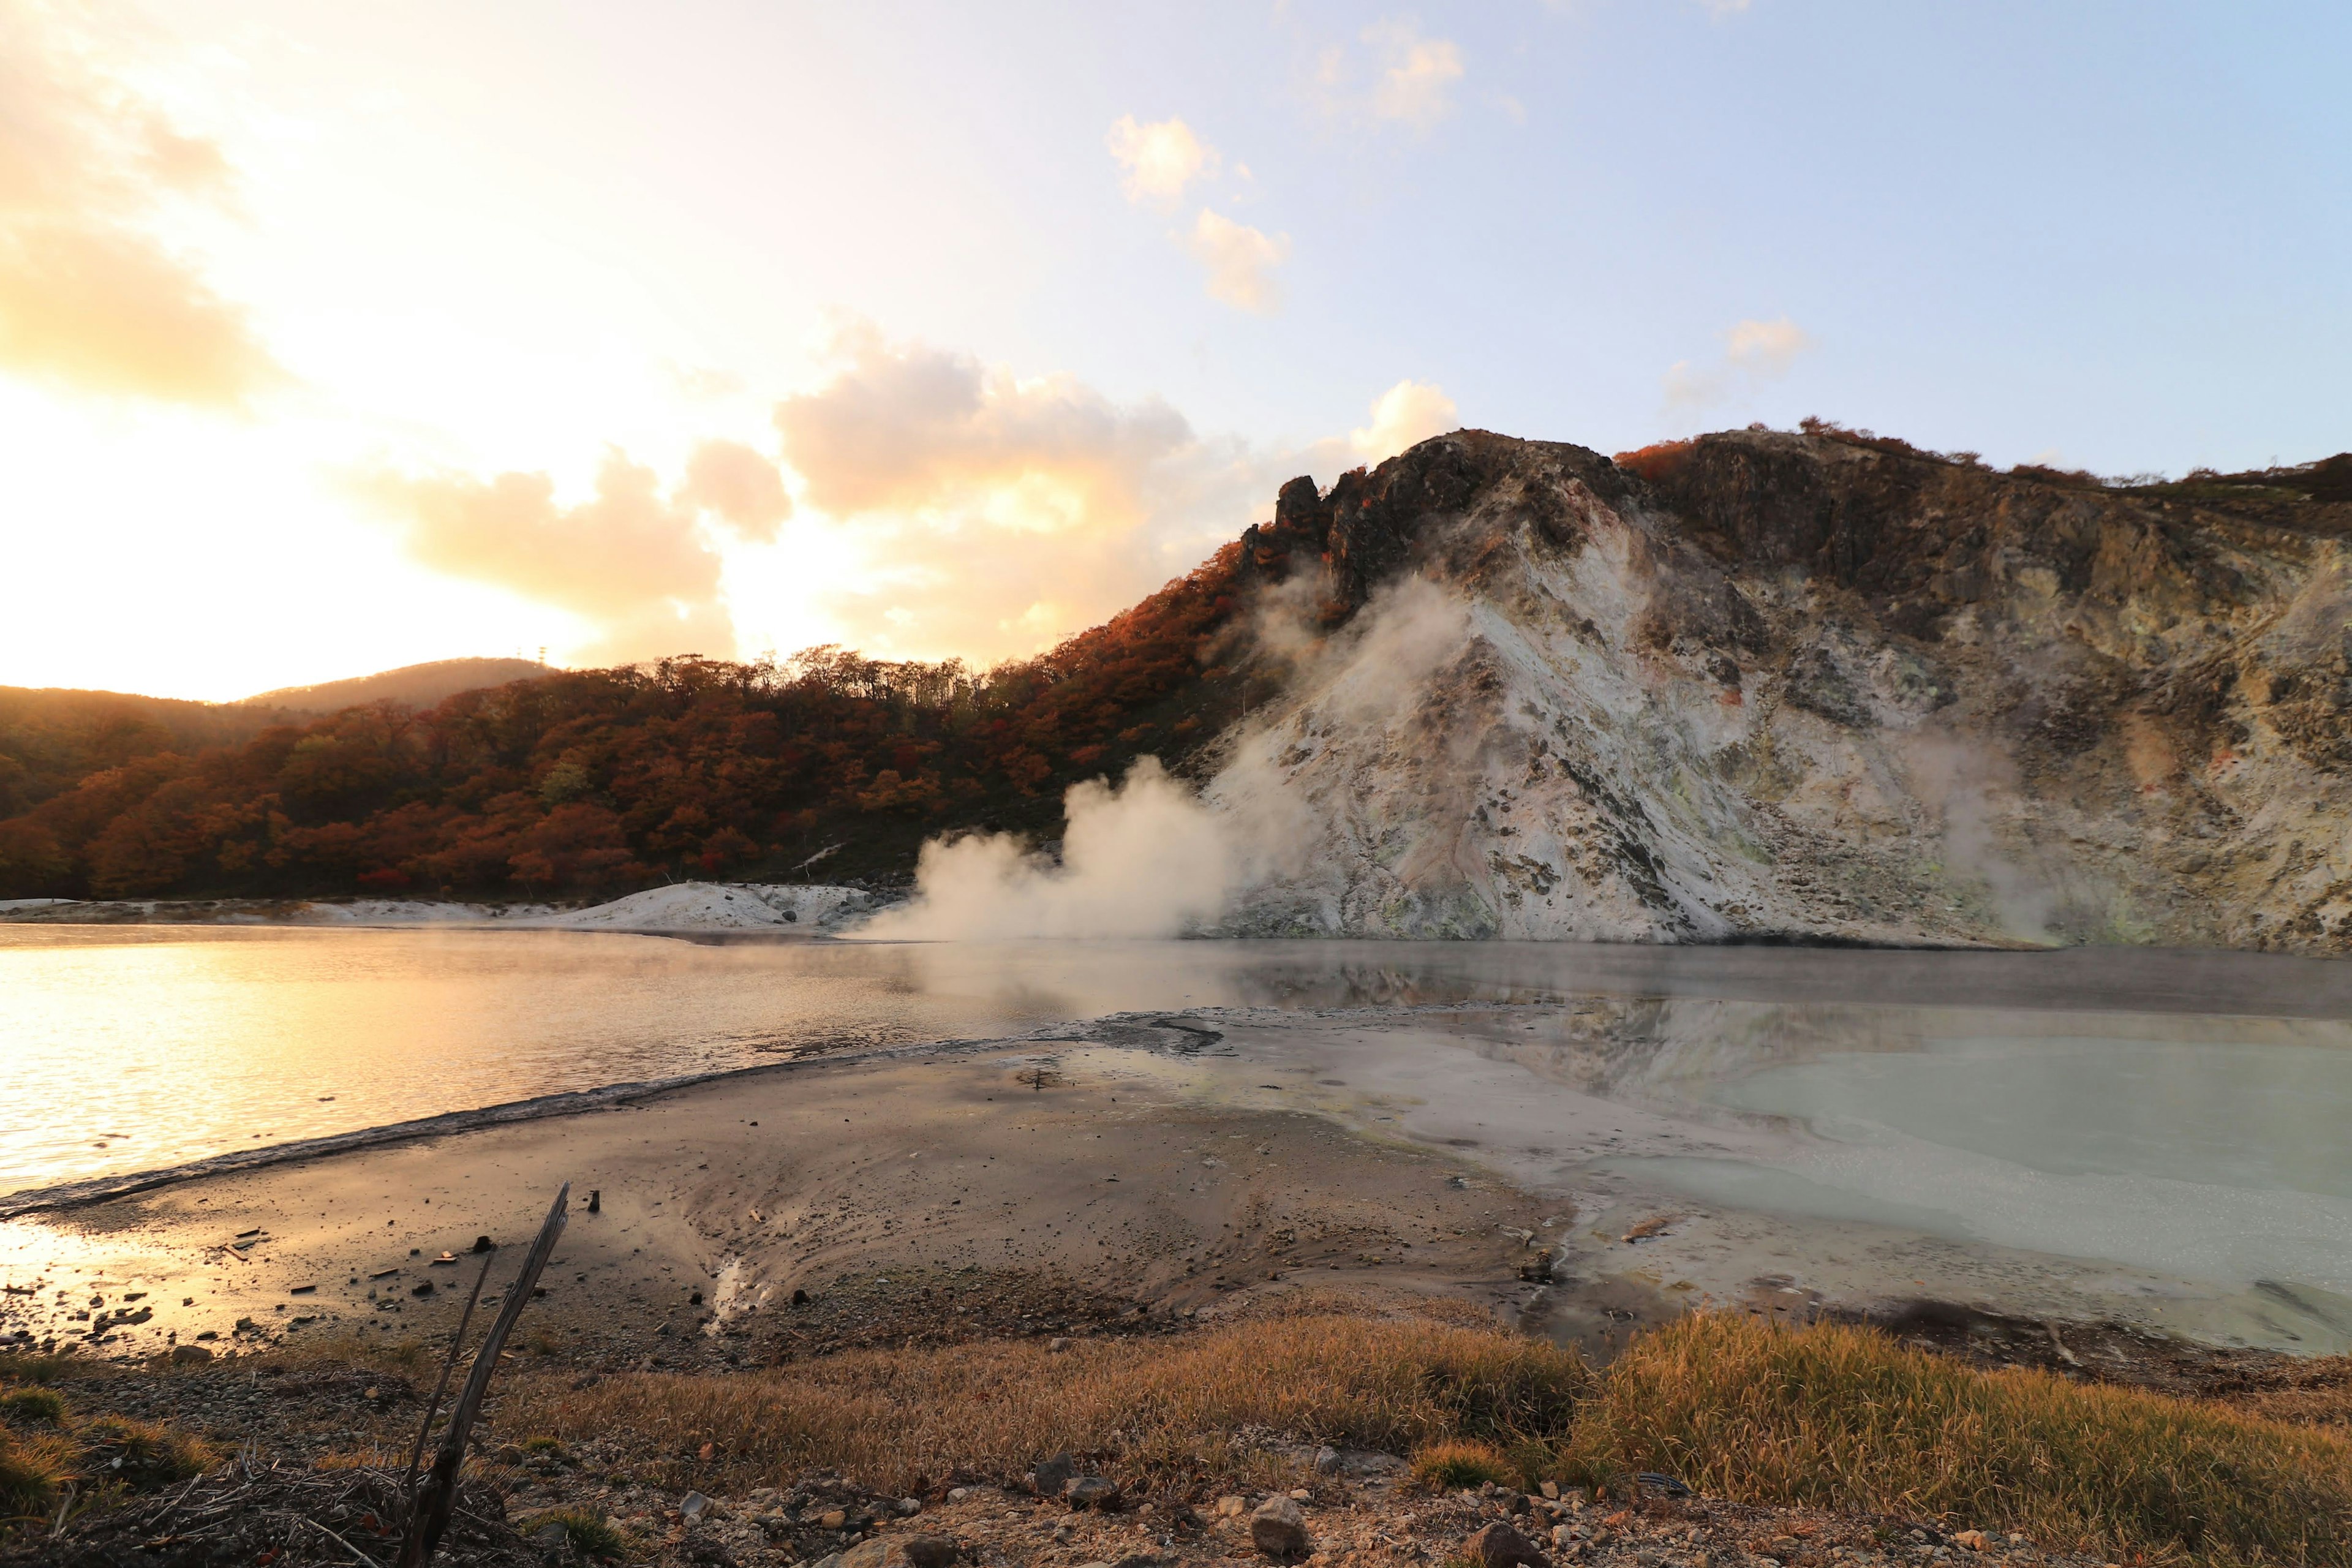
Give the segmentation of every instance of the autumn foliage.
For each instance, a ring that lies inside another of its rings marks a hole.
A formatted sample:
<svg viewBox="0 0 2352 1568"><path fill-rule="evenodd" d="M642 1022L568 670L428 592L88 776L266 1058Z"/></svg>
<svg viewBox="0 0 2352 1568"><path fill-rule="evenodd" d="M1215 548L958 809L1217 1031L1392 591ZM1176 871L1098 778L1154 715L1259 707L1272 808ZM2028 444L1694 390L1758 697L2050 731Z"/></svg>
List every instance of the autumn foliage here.
<svg viewBox="0 0 2352 1568"><path fill-rule="evenodd" d="M641 667L564 672L459 694L426 710L382 702L216 746L161 745L107 763L0 823L0 896L579 895L616 892L673 876L896 878L925 836L964 826L1053 832L1064 786L1150 752L1179 763L1240 710L1242 678L1214 663L1234 610L1236 550L1231 548L1129 611L1035 658L978 672L960 664L887 663L823 647L774 664L677 658Z"/></svg>

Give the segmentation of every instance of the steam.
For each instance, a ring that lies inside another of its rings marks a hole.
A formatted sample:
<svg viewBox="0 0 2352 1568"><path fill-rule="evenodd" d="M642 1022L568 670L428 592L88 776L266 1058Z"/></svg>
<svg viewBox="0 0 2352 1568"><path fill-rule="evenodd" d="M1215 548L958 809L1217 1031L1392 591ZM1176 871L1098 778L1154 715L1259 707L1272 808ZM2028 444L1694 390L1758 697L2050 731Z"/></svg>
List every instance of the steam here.
<svg viewBox="0 0 2352 1568"><path fill-rule="evenodd" d="M1916 798L1941 817L1943 858L1947 871L1959 880L1980 882L1985 889L1991 908L2009 934L2036 942L2046 941L2062 906L2062 896L2042 879L2003 854L1998 841L1992 806L1994 794L2014 791L2014 766L2007 755L1985 741L1925 733L1913 738L1905 751Z"/></svg>
<svg viewBox="0 0 2352 1568"><path fill-rule="evenodd" d="M1219 917L1234 889L1237 859L1230 827L1165 772L1155 757L1138 759L1119 786L1100 779L1072 785L1066 796L1066 826L1061 863L1055 866L1013 835L979 835L926 842L919 858L916 897L908 906L881 914L856 933L866 938L961 941L1036 938L1162 938L1177 936Z"/></svg>

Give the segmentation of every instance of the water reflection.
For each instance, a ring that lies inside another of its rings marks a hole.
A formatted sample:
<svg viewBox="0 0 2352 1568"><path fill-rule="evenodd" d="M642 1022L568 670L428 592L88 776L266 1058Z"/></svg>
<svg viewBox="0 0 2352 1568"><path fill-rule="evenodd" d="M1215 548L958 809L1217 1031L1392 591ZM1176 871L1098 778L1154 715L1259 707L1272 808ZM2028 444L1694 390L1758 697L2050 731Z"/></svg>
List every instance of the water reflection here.
<svg viewBox="0 0 2352 1568"><path fill-rule="evenodd" d="M706 942L565 932L0 926L0 1191L180 1163L212 1153L597 1085L753 1065L787 1051L997 1035L1118 1011L1234 1005L1303 1010L1520 1003L1553 1008L1534 1023L1475 1021L1478 1046L1591 1094L1713 1103L1722 1114L1763 1114L1907 1128L1899 1108L1951 1097L1966 1070L1925 1058L1920 1079L1767 1080L1765 1068L1807 1062L1824 1070L1836 1053L1917 1053L1933 1009L1997 1005L2018 1010L2018 1038L2097 1034L2096 1027L2052 1027L2049 1014L2261 1015L2280 1020L2352 1017L2352 970L2317 961L2120 951L2021 954L1347 942L937 944ZM2276 1087L2307 1128L2326 1100L2301 1081ZM2218 1122L2200 1136L2226 1153L2243 1128ZM1712 1102L1692 1086L1746 1084ZM2086 1059L2080 1075L2114 1072Z"/></svg>

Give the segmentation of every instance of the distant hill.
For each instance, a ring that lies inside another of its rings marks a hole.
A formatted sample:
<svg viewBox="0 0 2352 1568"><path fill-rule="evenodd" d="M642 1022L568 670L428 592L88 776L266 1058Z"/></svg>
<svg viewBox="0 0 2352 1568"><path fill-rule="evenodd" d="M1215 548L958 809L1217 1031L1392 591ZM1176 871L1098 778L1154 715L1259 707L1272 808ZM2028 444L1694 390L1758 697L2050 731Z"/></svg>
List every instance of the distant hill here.
<svg viewBox="0 0 2352 1568"><path fill-rule="evenodd" d="M542 676L550 672L545 665L520 658L464 658L422 663L370 675L310 686L279 689L246 699L237 706L285 708L310 713L329 713L387 700L415 708L430 708L457 693Z"/></svg>
<svg viewBox="0 0 2352 1568"><path fill-rule="evenodd" d="M298 716L268 705L231 706L105 691L62 689L0 688L0 819L16 815L73 787L88 776L163 752L187 753L244 743L272 725L297 721Z"/></svg>

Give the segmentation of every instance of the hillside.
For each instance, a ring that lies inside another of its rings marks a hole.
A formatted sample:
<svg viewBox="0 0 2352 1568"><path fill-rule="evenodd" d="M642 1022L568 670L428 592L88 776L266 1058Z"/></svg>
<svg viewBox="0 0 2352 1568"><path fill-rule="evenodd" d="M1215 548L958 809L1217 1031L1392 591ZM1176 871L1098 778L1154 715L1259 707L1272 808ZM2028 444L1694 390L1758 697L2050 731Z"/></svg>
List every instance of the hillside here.
<svg viewBox="0 0 2352 1568"><path fill-rule="evenodd" d="M0 819L14 816L72 787L93 773L160 752L192 752L237 743L288 718L281 710L260 707L233 707L111 692L65 689L0 688Z"/></svg>
<svg viewBox="0 0 2352 1568"><path fill-rule="evenodd" d="M268 729L244 743L133 756L0 824L0 896L262 896L403 892L510 896L613 894L673 878L904 881L925 837L969 826L1056 836L1064 788L1149 752L1181 762L1254 699L1213 652L1233 615L1231 550L1132 609L1040 658L979 673L958 664L884 664L835 648L812 649L780 666L676 658L644 668L557 672L454 696L424 710L381 703Z"/></svg>
<svg viewBox="0 0 2352 1568"><path fill-rule="evenodd" d="M1818 425L1806 433L1727 432L1610 459L1582 448L1466 432L1433 440L1330 491L1286 487L1274 521L1245 540L1246 577L1304 605L1327 637L1301 655L1284 702L1234 742L1210 793L1255 837L1263 868L1238 930L1612 940L2106 941L2342 951L2352 944L2352 854L2341 828L2352 802L2352 455L2305 468L2114 489L2075 474L2007 472Z"/></svg>
<svg viewBox="0 0 2352 1568"><path fill-rule="evenodd" d="M536 678L548 672L546 665L528 659L503 658L463 658L427 662L364 676L309 686L280 689L244 699L241 705L284 709L309 714L332 713L349 708L390 700L411 708L428 708L457 693Z"/></svg>
<svg viewBox="0 0 2352 1568"><path fill-rule="evenodd" d="M674 877L902 884L924 839L972 827L1057 837L1063 789L1153 753L1205 788L1251 873L1226 928L1238 932L1664 941L2148 942L2340 952L2352 942L2352 868L2342 834L2352 755L2351 454L2301 468L2128 487L2040 468L2002 471L1811 421L1804 432L1733 431L1621 456L1464 430L1320 489L1305 479L1284 487L1270 521L1132 610L1039 658L983 672L814 649L778 667L682 659L638 668L543 673L414 710L379 705L147 755L96 752L98 770L0 820L0 895L614 894Z"/></svg>

